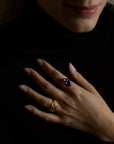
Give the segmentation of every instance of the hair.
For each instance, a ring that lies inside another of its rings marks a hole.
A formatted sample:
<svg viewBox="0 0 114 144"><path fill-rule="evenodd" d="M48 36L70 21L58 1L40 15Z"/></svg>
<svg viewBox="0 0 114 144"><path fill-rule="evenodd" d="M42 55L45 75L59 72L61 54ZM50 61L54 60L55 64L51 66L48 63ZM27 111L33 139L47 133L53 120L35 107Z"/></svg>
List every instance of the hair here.
<svg viewBox="0 0 114 144"><path fill-rule="evenodd" d="M24 0L0 0L0 24L8 23L15 19L17 18L15 17L18 17L21 13L22 5L24 4L22 4Z"/></svg>
<svg viewBox="0 0 114 144"><path fill-rule="evenodd" d="M0 0L0 24L5 24L10 22L15 19L19 16L20 16L21 12L22 8L23 10L24 0ZM109 3L114 4L114 0L108 0Z"/></svg>
<svg viewBox="0 0 114 144"><path fill-rule="evenodd" d="M108 0L108 2L112 4L113 6L114 4L114 0Z"/></svg>

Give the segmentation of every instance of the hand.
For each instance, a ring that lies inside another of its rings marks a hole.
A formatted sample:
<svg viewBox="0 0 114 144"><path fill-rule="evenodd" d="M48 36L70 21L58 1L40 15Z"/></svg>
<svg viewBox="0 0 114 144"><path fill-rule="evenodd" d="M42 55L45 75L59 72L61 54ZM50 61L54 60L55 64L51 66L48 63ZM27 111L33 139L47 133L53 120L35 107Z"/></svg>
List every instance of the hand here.
<svg viewBox="0 0 114 144"><path fill-rule="evenodd" d="M112 112L107 105L103 99L93 86L77 71L71 63L69 65L68 69L73 81L71 81L71 86L65 86L62 80L67 77L66 76L57 70L44 60L38 59L37 61L38 63L44 71L46 71L49 75L61 88L56 87L49 82L45 79L37 72L31 68L25 68L25 72L40 86L42 90L52 97L52 99L47 97L44 96L38 93L26 85L23 85L19 86L20 90L21 90L33 99L39 104L43 106L48 109L53 108L54 108L54 112L49 112L49 113L42 111L38 109L32 105L28 105L24 107L31 112L34 115L46 121L57 123L76 129L89 133L96 136L105 141L107 141L114 137L114 132L111 133L111 136L109 133L114 130L114 129L111 129L109 125L114 128L114 117ZM54 107L52 107L52 104L54 104ZM51 99L57 100L53 102L54 101Z"/></svg>

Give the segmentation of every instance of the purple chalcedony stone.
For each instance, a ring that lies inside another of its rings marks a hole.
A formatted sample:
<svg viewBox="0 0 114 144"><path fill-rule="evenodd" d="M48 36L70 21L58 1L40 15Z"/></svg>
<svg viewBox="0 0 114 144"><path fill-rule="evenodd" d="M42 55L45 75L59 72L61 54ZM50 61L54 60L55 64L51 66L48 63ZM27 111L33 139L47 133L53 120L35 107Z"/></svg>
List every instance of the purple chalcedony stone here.
<svg viewBox="0 0 114 144"><path fill-rule="evenodd" d="M71 85L71 81L69 79L65 78L64 77L63 81L65 85L65 86L70 87Z"/></svg>

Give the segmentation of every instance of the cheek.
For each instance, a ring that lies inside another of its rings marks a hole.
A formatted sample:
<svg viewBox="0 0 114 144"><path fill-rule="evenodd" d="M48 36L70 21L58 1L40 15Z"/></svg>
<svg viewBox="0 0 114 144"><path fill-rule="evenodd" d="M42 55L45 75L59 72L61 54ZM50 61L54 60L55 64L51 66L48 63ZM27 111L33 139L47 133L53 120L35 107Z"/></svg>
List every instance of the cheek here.
<svg viewBox="0 0 114 144"><path fill-rule="evenodd" d="M101 5L102 9L103 9L108 1L109 0L102 0Z"/></svg>
<svg viewBox="0 0 114 144"><path fill-rule="evenodd" d="M46 4L48 8L49 7L53 9L54 8L58 9L62 7L62 5L63 1L61 0L46 0Z"/></svg>
<svg viewBox="0 0 114 144"><path fill-rule="evenodd" d="M106 6L107 0L104 0L100 3L98 11L98 15L100 15L102 12L105 6Z"/></svg>

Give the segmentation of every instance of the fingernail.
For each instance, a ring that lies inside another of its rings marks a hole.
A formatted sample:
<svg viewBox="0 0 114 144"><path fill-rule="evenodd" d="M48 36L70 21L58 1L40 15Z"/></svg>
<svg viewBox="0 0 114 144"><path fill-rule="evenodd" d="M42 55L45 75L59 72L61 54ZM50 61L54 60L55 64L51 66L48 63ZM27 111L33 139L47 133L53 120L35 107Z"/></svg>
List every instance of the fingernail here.
<svg viewBox="0 0 114 144"><path fill-rule="evenodd" d="M76 71L76 69L72 64L71 62L70 64L70 68L71 66L72 71Z"/></svg>
<svg viewBox="0 0 114 144"><path fill-rule="evenodd" d="M42 59L37 59L37 63L41 66L43 65L43 63Z"/></svg>
<svg viewBox="0 0 114 144"><path fill-rule="evenodd" d="M25 86L21 85L20 84L19 89L25 92L29 91L28 90Z"/></svg>
<svg viewBox="0 0 114 144"><path fill-rule="evenodd" d="M31 74L31 72L30 68L24 68L24 70L27 74Z"/></svg>
<svg viewBox="0 0 114 144"><path fill-rule="evenodd" d="M24 106L24 108L30 112L32 111L32 108L28 105Z"/></svg>

